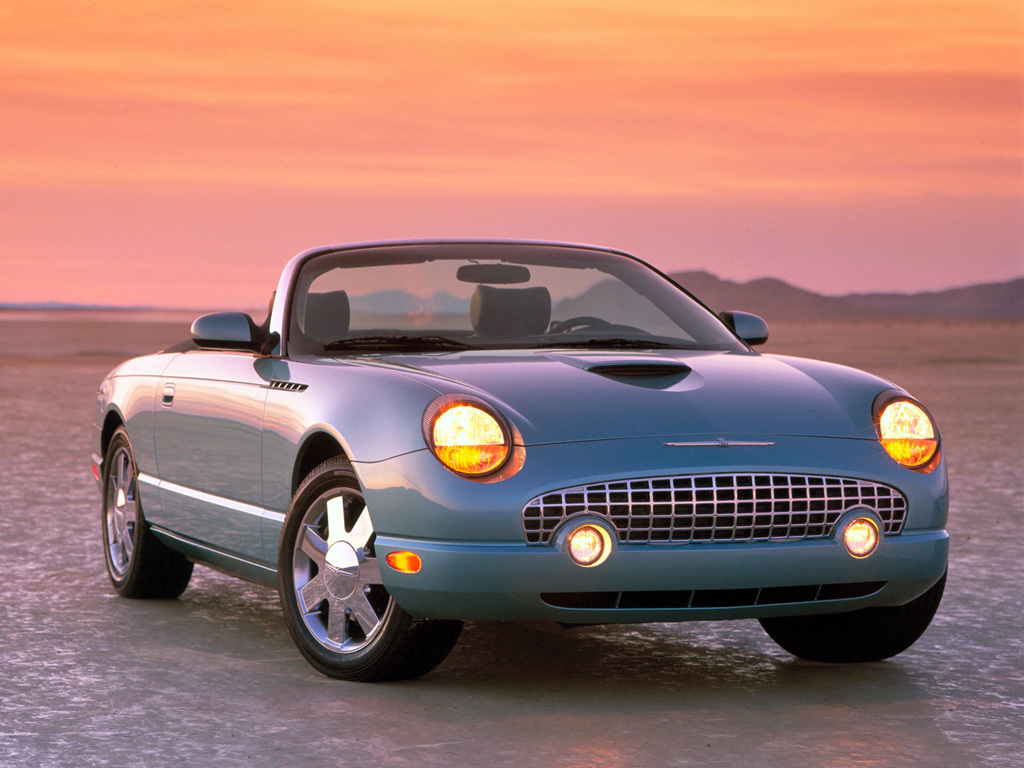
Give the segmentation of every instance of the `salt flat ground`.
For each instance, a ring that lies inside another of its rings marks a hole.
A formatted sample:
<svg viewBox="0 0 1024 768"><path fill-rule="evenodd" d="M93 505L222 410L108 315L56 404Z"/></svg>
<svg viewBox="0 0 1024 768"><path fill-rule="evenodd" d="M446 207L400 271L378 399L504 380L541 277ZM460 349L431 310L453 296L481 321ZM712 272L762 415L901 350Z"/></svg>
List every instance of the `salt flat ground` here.
<svg viewBox="0 0 1024 768"><path fill-rule="evenodd" d="M543 625L469 623L452 656L435 672L417 681L373 686L331 681L314 672L291 645L274 592L202 569L177 602L142 602L117 599L106 580L99 536L99 496L89 468L91 407L96 384L119 359L168 345L187 334L186 320L159 315L2 313L0 317L0 758L1 766L318 766L325 765L590 767L724 765L851 766L1021 766L1024 762L1024 659L1021 547L1024 536L1024 327L1018 324L974 325L907 324L777 325L766 351L818 357L863 367L900 383L930 406L943 432L950 471L952 558L946 596L933 625L912 649L887 663L835 667L795 660L774 646L754 621L560 629Z"/></svg>

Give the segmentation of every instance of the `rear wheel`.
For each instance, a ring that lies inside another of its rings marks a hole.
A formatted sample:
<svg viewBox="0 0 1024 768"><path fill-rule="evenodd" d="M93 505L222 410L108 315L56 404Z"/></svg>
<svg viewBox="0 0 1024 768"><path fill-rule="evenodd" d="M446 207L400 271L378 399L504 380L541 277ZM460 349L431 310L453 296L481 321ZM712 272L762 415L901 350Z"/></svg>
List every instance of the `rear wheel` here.
<svg viewBox="0 0 1024 768"><path fill-rule="evenodd" d="M901 653L915 643L931 622L941 600L946 579L945 573L940 580L922 595L903 606L867 608L847 613L816 616L761 618L760 623L770 637L784 649L796 656L813 661L845 663L879 661Z"/></svg>
<svg viewBox="0 0 1024 768"><path fill-rule="evenodd" d="M432 670L448 656L458 637L463 623L458 621L414 619L393 600L384 587L374 548L375 532L357 479L349 464L341 459L331 459L314 469L298 490L287 515L280 545L278 565L280 593L284 615L294 642L308 662L323 674L340 679L362 681L380 681L414 678Z"/></svg>
<svg viewBox="0 0 1024 768"><path fill-rule="evenodd" d="M107 572L116 591L123 597L149 599L170 599L178 597L188 585L194 564L179 553L168 548L155 537L145 520L138 485L138 472L131 446L125 428L119 428L112 437L104 462L104 479L102 521L102 531Z"/></svg>

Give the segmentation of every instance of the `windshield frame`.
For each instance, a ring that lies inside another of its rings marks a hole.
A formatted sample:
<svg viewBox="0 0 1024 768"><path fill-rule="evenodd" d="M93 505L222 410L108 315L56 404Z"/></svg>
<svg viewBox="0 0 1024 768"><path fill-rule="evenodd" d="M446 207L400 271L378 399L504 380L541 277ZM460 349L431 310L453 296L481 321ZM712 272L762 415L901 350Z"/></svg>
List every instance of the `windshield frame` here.
<svg viewBox="0 0 1024 768"><path fill-rule="evenodd" d="M682 329L687 327L677 318L684 315L715 338L695 345L680 343L678 348L750 353L750 349L710 308L665 274L631 254L598 247L564 243L494 240L438 240L357 244L313 249L294 258L282 276L282 284L287 285L286 300L280 303L283 315L280 319L281 353L288 356L340 357L365 356L367 352L326 351L307 340L299 329L295 309L299 292L307 289L316 277L333 269L371 266L385 268L392 265L421 263L435 261L479 261L598 270L611 279L619 280L652 304ZM503 342L474 336L473 348L483 350L503 349L548 350L559 348L552 338L541 345ZM664 348L671 339L651 335L652 347ZM579 336L568 337L566 347L579 349ZM426 331L431 335L438 335L439 328ZM468 341L456 335L458 342ZM643 292L636 286L643 282ZM412 335L404 329L402 335Z"/></svg>

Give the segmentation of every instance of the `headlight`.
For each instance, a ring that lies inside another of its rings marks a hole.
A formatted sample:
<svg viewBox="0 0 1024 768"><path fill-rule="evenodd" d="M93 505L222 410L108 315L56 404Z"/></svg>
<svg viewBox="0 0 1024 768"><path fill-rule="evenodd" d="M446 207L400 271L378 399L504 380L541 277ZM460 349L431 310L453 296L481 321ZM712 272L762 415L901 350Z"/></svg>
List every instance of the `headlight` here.
<svg viewBox="0 0 1024 768"><path fill-rule="evenodd" d="M467 399L454 398L440 398L427 409L424 420L424 433L430 448L443 465L457 474L476 477L494 472L503 466L511 451L511 441L508 429L498 415L482 403Z"/></svg>
<svg viewBox="0 0 1024 768"><path fill-rule="evenodd" d="M939 445L938 435L930 417L923 407L904 396L887 393L888 397L883 395L876 402L876 425L880 442L892 458L905 467L926 472L933 468L932 462L937 456Z"/></svg>

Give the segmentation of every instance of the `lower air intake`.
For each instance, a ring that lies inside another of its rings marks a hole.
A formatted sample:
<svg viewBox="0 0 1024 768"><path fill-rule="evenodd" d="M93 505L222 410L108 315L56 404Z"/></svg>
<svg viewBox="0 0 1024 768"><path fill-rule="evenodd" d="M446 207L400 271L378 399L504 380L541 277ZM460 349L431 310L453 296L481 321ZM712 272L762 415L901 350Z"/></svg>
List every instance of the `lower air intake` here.
<svg viewBox="0 0 1024 768"><path fill-rule="evenodd" d="M617 592L588 592L542 593L541 600L552 607L580 609L688 609L752 607L860 598L876 593L885 586L887 582L858 582L853 583L722 590L637 591Z"/></svg>

